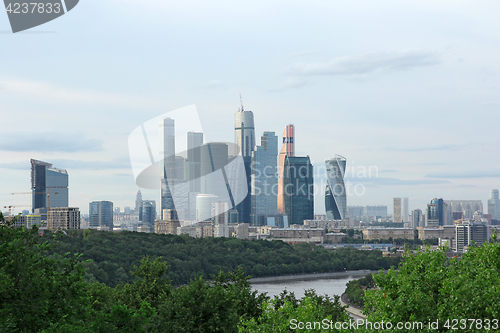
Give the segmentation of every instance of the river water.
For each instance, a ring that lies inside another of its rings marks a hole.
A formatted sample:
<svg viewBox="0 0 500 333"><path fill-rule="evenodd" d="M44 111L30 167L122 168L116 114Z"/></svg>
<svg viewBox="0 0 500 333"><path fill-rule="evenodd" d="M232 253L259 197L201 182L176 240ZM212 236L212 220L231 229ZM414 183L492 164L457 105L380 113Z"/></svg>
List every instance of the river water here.
<svg viewBox="0 0 500 333"><path fill-rule="evenodd" d="M268 283L251 284L252 290L256 290L260 293L267 292L268 296L273 296L278 295L285 289L290 292L294 292L296 297L299 298L303 297L305 289L314 289L318 295L322 295L326 294L331 297L334 295L340 295L344 293L348 281L360 278L364 276L347 276L349 277L310 280L283 281Z"/></svg>

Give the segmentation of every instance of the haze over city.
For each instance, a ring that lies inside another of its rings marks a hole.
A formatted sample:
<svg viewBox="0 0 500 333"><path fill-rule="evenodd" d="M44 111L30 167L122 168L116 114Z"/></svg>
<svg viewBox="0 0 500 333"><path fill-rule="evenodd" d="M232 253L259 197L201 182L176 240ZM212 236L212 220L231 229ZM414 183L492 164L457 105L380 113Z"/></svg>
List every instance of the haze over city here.
<svg viewBox="0 0 500 333"><path fill-rule="evenodd" d="M374 3L369 1L302 3L297 1L235 4L229 1L176 3L149 1L99 1L99 12L94 2L82 2L74 12L43 26L15 35L1 33L0 109L2 113L0 140L0 202L14 205L30 205L31 197L9 193L30 191L30 158L38 159L67 170L69 175L69 205L87 212L89 201L110 200L117 207L132 206L138 189L131 170L127 138L137 126L158 115L192 104L196 105L207 143L215 141L234 142L234 115L240 106L240 92L245 109L254 112L257 145L264 131L274 131L279 137L287 124L295 124L296 156L310 156L314 168L324 167L324 161L338 154L346 157L348 169L346 181L365 186L364 195L347 195L347 205L386 205L391 213L393 197L409 197L410 210L424 207L432 198L487 200L491 189L500 187L498 125L500 121L499 78L498 3L491 1L468 3L419 1ZM324 213L324 193L320 190L315 199L315 213ZM159 191L141 190L145 199L159 200ZM352 172L370 168L372 177L352 177ZM0 32L9 30L7 17L0 19Z"/></svg>

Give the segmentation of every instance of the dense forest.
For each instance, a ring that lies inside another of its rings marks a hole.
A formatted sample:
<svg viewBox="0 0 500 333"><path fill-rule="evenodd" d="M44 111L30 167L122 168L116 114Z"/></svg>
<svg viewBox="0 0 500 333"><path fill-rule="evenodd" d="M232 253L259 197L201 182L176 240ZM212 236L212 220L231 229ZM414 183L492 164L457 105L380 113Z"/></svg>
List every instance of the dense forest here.
<svg viewBox="0 0 500 333"><path fill-rule="evenodd" d="M135 279L130 283L122 283L114 287L84 279L86 272L80 255L70 254L60 255L53 253L54 241L44 241L37 226L30 229L13 227L0 213L0 332L85 333L139 332L246 333L269 332L381 332L483 332L499 330L500 298L500 245L494 236L491 242L479 247L472 247L460 258L448 259L445 250L408 252L399 269L373 275L375 287L364 294L366 321L357 323L350 320L337 297L320 296L310 289L301 300L286 291L272 299L251 289L248 278L240 267L235 273L220 272L210 277L210 283L201 277L192 279L189 283L175 287L167 279L168 265L160 258L143 257L130 273Z"/></svg>
<svg viewBox="0 0 500 333"><path fill-rule="evenodd" d="M183 285L198 276L208 279L220 271L235 273L240 266L245 275L256 277L311 273L318 273L365 269L375 270L397 267L401 258L385 258L380 251L364 251L351 248L343 248L335 250L327 250L323 247L305 243L292 245L279 241L256 240L251 241L233 238L193 238L186 236L152 234L123 231L118 233L92 230L75 230L55 234L49 231L45 231L40 241L58 242L50 253L63 255L69 253L82 254L81 259L86 270L86 278L113 287L122 282L129 283L135 279L131 272L144 256L161 257L168 267L167 276L173 285Z"/></svg>

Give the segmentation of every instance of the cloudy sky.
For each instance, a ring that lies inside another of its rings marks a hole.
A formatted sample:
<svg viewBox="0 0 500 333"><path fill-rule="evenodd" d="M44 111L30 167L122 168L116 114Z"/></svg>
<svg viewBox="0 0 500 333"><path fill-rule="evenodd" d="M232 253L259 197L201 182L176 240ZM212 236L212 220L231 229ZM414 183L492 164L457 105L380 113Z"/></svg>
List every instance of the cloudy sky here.
<svg viewBox="0 0 500 333"><path fill-rule="evenodd" d="M281 133L287 124L296 124L296 155L309 155L316 167L324 165L324 160L338 154L348 158L348 183L359 191L348 196L348 205L387 205L391 213L393 197L410 197L410 209L423 208L434 196L449 199L482 199L485 205L491 188L500 188L500 19L500 1L490 1L246 1L82 0L72 11L56 20L22 33L12 34L6 12L0 13L0 205L30 205L30 195L8 193L30 191L30 158L42 160L68 170L70 177L70 204L87 213L89 201L110 200L120 207L133 206L137 189L131 169L128 148L128 136L137 126L165 112L195 104L208 141L234 141L234 112L238 110L241 92L245 109L254 111L257 138L266 130ZM324 199L318 194L316 201L316 213L324 213ZM159 199L159 191L143 190L144 198Z"/></svg>

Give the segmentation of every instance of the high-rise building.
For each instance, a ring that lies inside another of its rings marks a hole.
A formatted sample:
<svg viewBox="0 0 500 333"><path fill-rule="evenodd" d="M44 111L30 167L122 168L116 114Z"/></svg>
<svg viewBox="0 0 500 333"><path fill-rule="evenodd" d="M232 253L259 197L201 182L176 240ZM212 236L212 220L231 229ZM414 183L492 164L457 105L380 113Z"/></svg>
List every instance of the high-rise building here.
<svg viewBox="0 0 500 333"><path fill-rule="evenodd" d="M201 190L201 185L200 181L201 173L200 166L201 168L201 147L203 144L203 133L195 132L187 132L187 145L188 147L187 158L185 166L185 177L188 182L189 192L195 192L199 193Z"/></svg>
<svg viewBox="0 0 500 333"><path fill-rule="evenodd" d="M32 159L31 160L31 178L32 200L32 212L41 215L43 220L47 220L47 208L50 204L50 208L63 207L68 207L69 198L68 189L68 174L66 170L54 168L53 169L52 164Z"/></svg>
<svg viewBox="0 0 500 333"><path fill-rule="evenodd" d="M218 201L219 200L217 196L212 194L199 194L196 198L196 221L199 222L208 221L212 219L212 204Z"/></svg>
<svg viewBox="0 0 500 333"><path fill-rule="evenodd" d="M450 221L450 224L453 224L453 217L454 213L462 213L462 219L473 219L474 213L479 212L483 215L483 204L481 200L445 200L444 203L445 216L445 220Z"/></svg>
<svg viewBox="0 0 500 333"><path fill-rule="evenodd" d="M475 222L470 221L456 226L456 248L457 252L463 252L465 246L469 246L473 244L480 246L487 241L488 237L488 227L485 223Z"/></svg>
<svg viewBox="0 0 500 333"><path fill-rule="evenodd" d="M228 226L229 218L229 208L227 202L214 202L212 205L212 215L214 219L214 237L229 237L229 224Z"/></svg>
<svg viewBox="0 0 500 333"><path fill-rule="evenodd" d="M136 196L135 205L135 213L139 214L139 215L141 214L142 206L142 195L140 190L139 189Z"/></svg>
<svg viewBox="0 0 500 333"><path fill-rule="evenodd" d="M314 186L313 167L310 161L309 157L297 157L285 156L283 179L284 183L284 201L285 213L288 217L289 223L302 225L304 220L311 220L314 216Z"/></svg>
<svg viewBox="0 0 500 333"><path fill-rule="evenodd" d="M412 228L422 227L426 226L423 223L423 219L422 210L418 209L416 209L411 212L410 224Z"/></svg>
<svg viewBox="0 0 500 333"><path fill-rule="evenodd" d="M490 197L488 201L488 214L490 214L492 219L499 220L500 220L500 207L499 190L497 189L492 189L490 192Z"/></svg>
<svg viewBox="0 0 500 333"><path fill-rule="evenodd" d="M247 195L236 207L240 221L240 222L249 223L251 222L252 199L251 192L251 174L252 152L255 148L255 135L254 116L252 111L244 111L243 104L235 115L235 142L241 151L243 159L246 175L247 191Z"/></svg>
<svg viewBox="0 0 500 333"><path fill-rule="evenodd" d="M393 205L393 222L396 223L401 223L402 221L402 215L401 198L394 198Z"/></svg>
<svg viewBox="0 0 500 333"><path fill-rule="evenodd" d="M91 229L97 229L111 231L113 230L113 203L109 201L94 201L89 204L89 225Z"/></svg>
<svg viewBox="0 0 500 333"><path fill-rule="evenodd" d="M344 156L337 155L333 158L325 161L327 176L327 182L325 190L325 206L327 218L330 220L345 220L347 212L347 205L346 192L344 180L346 165L346 160Z"/></svg>
<svg viewBox="0 0 500 333"><path fill-rule="evenodd" d="M409 199L410 198L406 197L404 198L403 199L402 216L402 222L409 222Z"/></svg>
<svg viewBox="0 0 500 333"><path fill-rule="evenodd" d="M277 200L278 212L280 214L285 214L285 194L284 185L285 187L284 179L285 161L286 157L295 157L294 134L294 125L290 124L285 129L282 136L283 145L279 155L278 170L278 196Z"/></svg>
<svg viewBox="0 0 500 333"><path fill-rule="evenodd" d="M228 145L225 143L212 142L212 143L203 144L201 148L201 166L200 168L202 177L200 187L202 194L211 194L217 196L220 201L230 202L232 207L234 207L234 201L232 198L232 194L228 182L227 174L225 172L225 167L228 163Z"/></svg>
<svg viewBox="0 0 500 333"><path fill-rule="evenodd" d="M175 154L175 121L171 118L167 117L159 121L160 157L160 171L161 193L160 210L167 209L175 210L174 200L172 191L175 184L177 166Z"/></svg>
<svg viewBox="0 0 500 333"><path fill-rule="evenodd" d="M156 202L153 200L143 200L142 205L142 214L139 218L140 222L146 223L151 226L149 227L154 227L154 223L156 219Z"/></svg>
<svg viewBox="0 0 500 333"><path fill-rule="evenodd" d="M80 223L81 221L79 208L61 207L54 207L53 209L51 206L48 215L49 224L48 227L50 229L80 229Z"/></svg>
<svg viewBox="0 0 500 333"><path fill-rule="evenodd" d="M446 225L446 220L445 207L446 207L443 199L438 199L436 198L432 200L431 199L431 203L427 205L426 226L430 227L434 227Z"/></svg>
<svg viewBox="0 0 500 333"><path fill-rule="evenodd" d="M275 133L266 131L261 138L261 146L257 146L252 153L251 179L252 209L252 221L253 225L264 225L267 220L267 216L277 214L277 196L278 174L277 166L278 148L278 138Z"/></svg>

